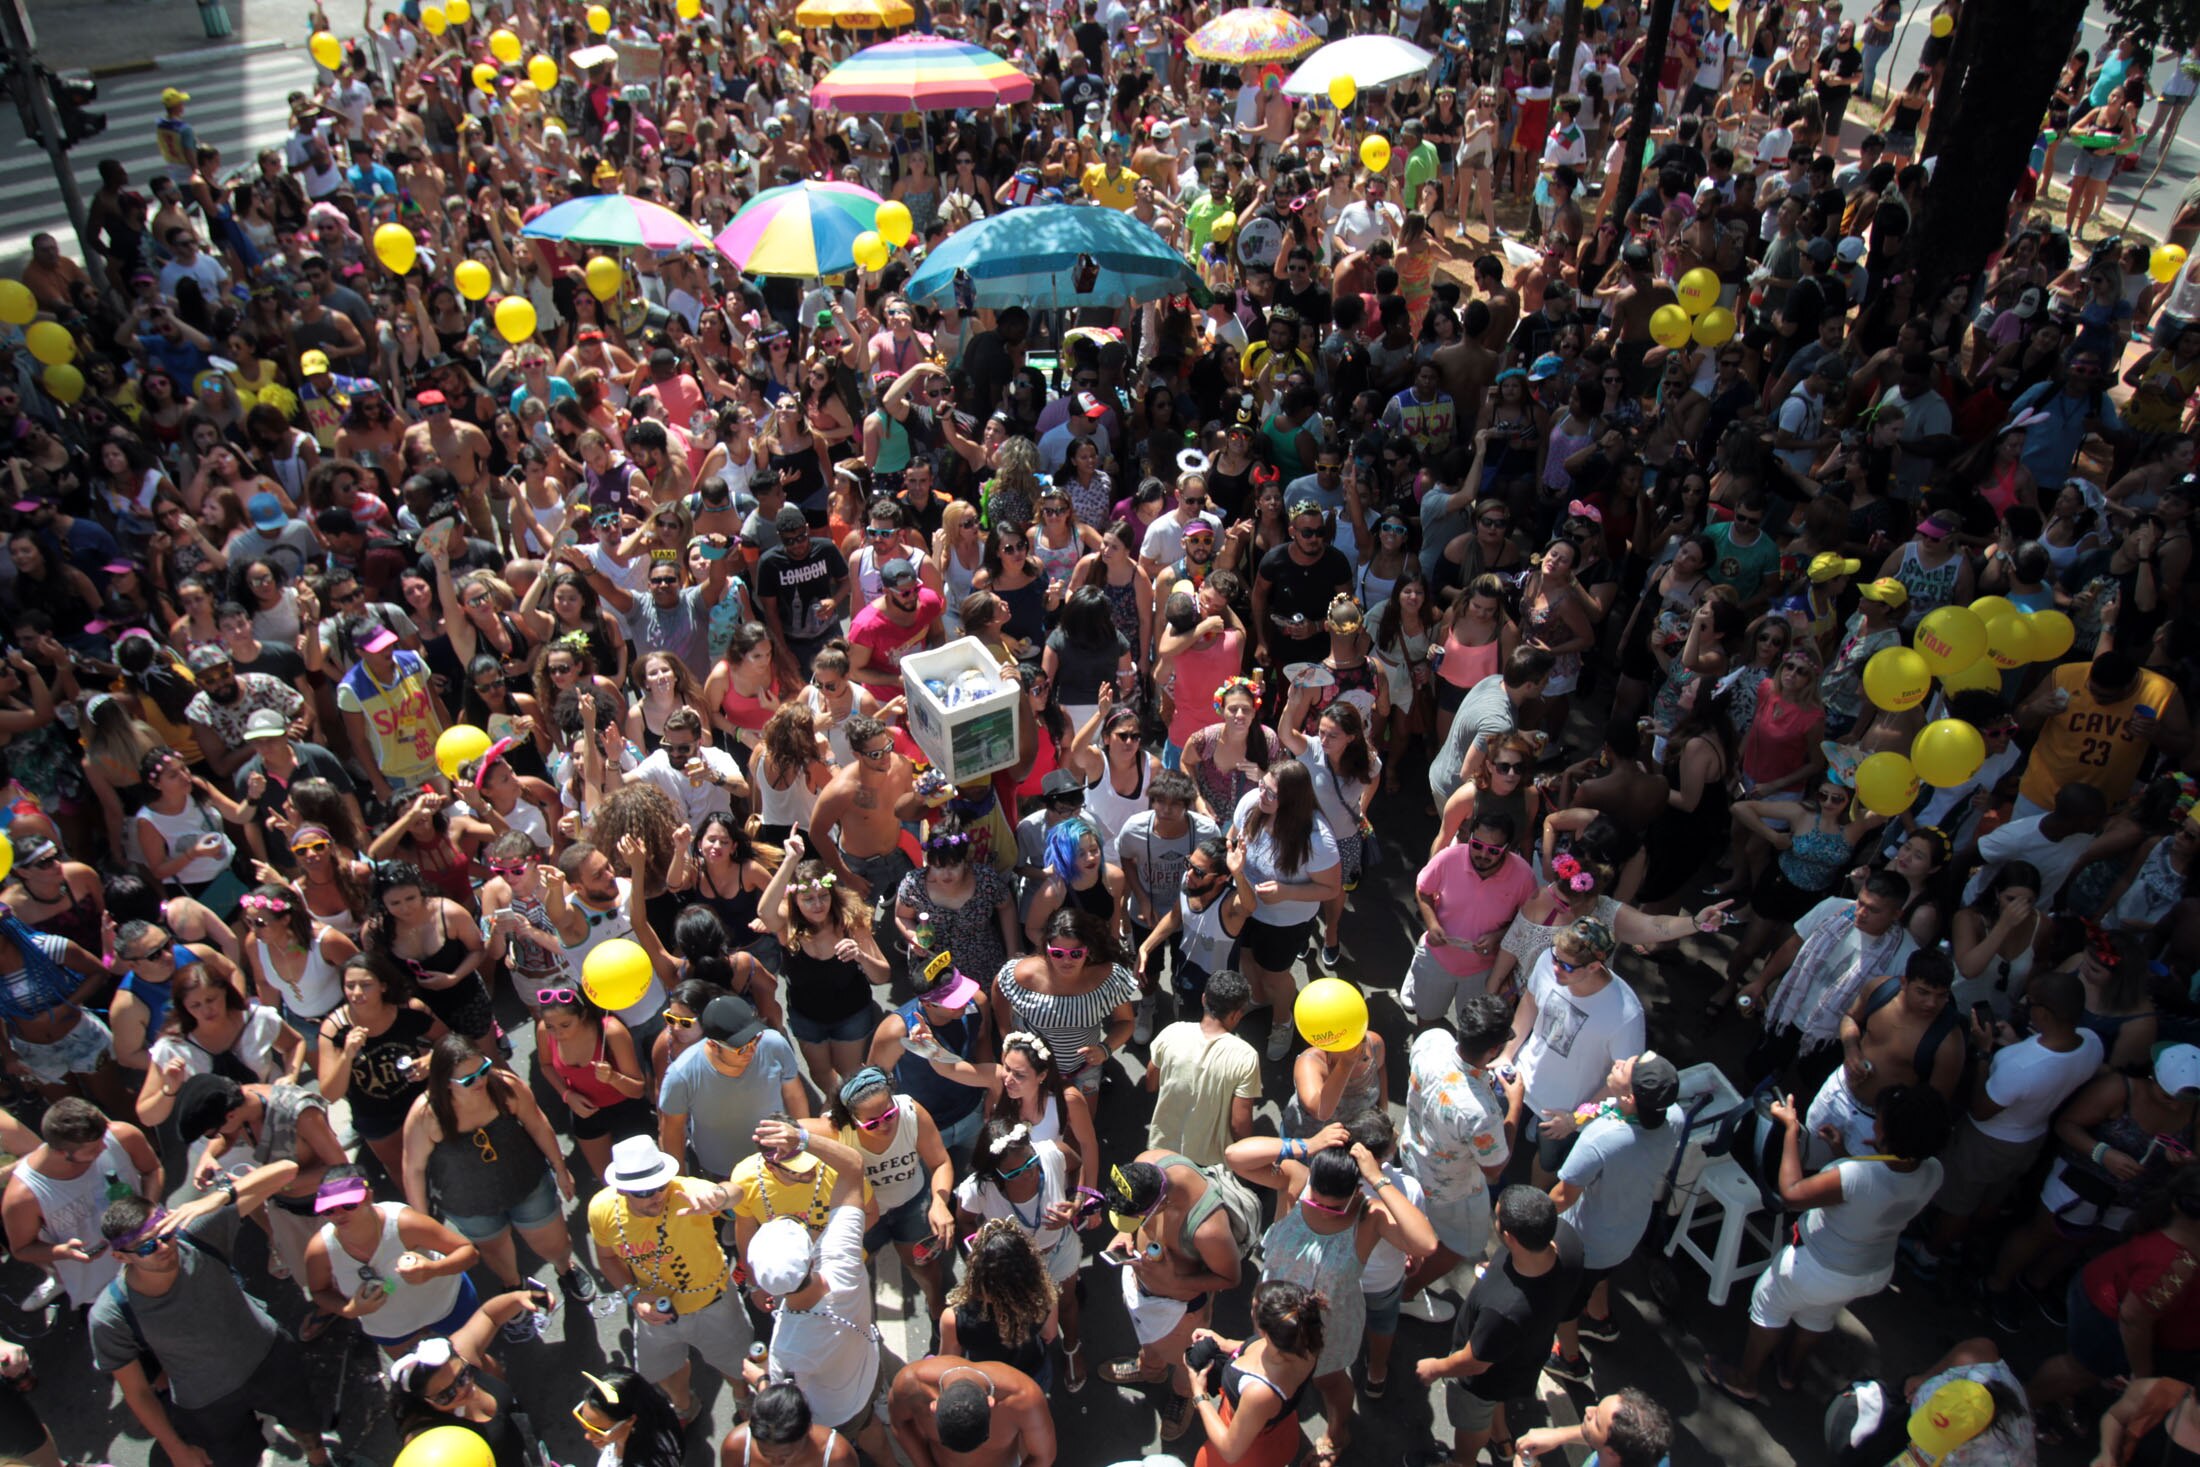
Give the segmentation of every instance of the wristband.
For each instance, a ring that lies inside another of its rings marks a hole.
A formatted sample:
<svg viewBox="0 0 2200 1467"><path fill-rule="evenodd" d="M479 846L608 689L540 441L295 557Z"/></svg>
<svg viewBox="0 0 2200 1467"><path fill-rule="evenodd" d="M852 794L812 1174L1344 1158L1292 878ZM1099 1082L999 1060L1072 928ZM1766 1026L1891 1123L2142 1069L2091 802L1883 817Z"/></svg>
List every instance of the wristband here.
<svg viewBox="0 0 2200 1467"><path fill-rule="evenodd" d="M796 1127L797 1139L796 1149L798 1153L805 1152L809 1149L808 1134L805 1130Z"/></svg>
<svg viewBox="0 0 2200 1467"><path fill-rule="evenodd" d="M2109 1144L2105 1141L2100 1141L2092 1148L2091 1159L2096 1166L2105 1165L2105 1159L2110 1149Z"/></svg>

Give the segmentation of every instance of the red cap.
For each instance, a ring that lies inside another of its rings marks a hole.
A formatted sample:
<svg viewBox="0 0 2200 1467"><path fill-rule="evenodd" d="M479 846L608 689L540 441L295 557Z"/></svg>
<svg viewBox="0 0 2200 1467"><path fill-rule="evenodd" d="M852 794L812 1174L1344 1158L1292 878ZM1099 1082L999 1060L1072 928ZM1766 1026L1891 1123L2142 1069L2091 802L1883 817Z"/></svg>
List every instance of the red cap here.
<svg viewBox="0 0 2200 1467"><path fill-rule="evenodd" d="M415 400L419 406L436 406L445 405L448 401L445 394L438 389L430 388L417 393Z"/></svg>

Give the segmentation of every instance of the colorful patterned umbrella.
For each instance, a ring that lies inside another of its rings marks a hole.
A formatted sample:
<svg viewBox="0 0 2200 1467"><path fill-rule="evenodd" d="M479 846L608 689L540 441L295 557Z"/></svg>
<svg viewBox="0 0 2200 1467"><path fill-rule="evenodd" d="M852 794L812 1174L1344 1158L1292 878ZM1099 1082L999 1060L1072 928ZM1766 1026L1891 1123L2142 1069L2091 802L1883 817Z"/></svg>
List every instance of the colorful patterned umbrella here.
<svg viewBox="0 0 2200 1467"><path fill-rule="evenodd" d="M814 105L845 113L893 113L990 106L1028 100L1034 89L1033 79L1000 56L979 46L934 35L905 35L866 48L840 64L810 90Z"/></svg>
<svg viewBox="0 0 2200 1467"><path fill-rule="evenodd" d="M1120 305L1151 300L1191 289L1198 280L1190 264L1149 226L1125 213L1105 207L1032 205L1013 208L958 229L930 253L908 282L907 295L918 304L952 305L955 271L966 270L971 278L978 306L997 310L1013 305L1041 308ZM1075 277L1080 257L1089 257L1098 269L1090 291L1078 292Z"/></svg>
<svg viewBox="0 0 2200 1467"><path fill-rule="evenodd" d="M811 279L855 269L852 247L856 236L874 228L881 197L852 183L806 181L767 190L750 201L714 240L719 251L747 274Z"/></svg>
<svg viewBox="0 0 2200 1467"><path fill-rule="evenodd" d="M915 19L914 9L906 0L803 0L796 12L796 23L806 28L885 29L911 25Z"/></svg>
<svg viewBox="0 0 2200 1467"><path fill-rule="evenodd" d="M611 247L644 248L662 252L712 248L710 238L697 226L663 205L619 193L573 199L551 208L522 227L523 236Z"/></svg>
<svg viewBox="0 0 2200 1467"><path fill-rule="evenodd" d="M1237 65L1294 60L1319 47L1322 41L1304 23L1286 11L1265 7L1243 7L1226 12L1195 31L1186 42L1187 53L1203 61Z"/></svg>

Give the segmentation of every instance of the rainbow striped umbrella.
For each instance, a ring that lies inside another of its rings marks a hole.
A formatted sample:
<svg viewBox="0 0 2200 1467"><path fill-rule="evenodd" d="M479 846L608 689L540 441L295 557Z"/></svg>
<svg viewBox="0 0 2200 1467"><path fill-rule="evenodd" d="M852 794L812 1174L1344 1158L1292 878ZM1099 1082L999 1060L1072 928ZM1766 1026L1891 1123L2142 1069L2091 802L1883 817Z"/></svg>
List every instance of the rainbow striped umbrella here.
<svg viewBox="0 0 2200 1467"><path fill-rule="evenodd" d="M806 28L838 28L856 30L888 29L914 24L914 8L904 0L802 0L796 11L796 24Z"/></svg>
<svg viewBox="0 0 2200 1467"><path fill-rule="evenodd" d="M716 248L747 274L809 279L854 270L853 242L860 233L874 229L881 196L855 185L836 182L806 181L767 190L753 198L715 238Z"/></svg>
<svg viewBox="0 0 2200 1467"><path fill-rule="evenodd" d="M573 199L549 209L522 227L522 236L610 247L643 248L661 252L712 248L711 240L698 226L663 205L621 194L606 194Z"/></svg>
<svg viewBox="0 0 2200 1467"><path fill-rule="evenodd" d="M810 90L816 106L845 113L886 113L987 107L1029 100L1034 90L1033 79L1002 57L982 47L936 35L911 34L867 47L836 67Z"/></svg>
<svg viewBox="0 0 2200 1467"><path fill-rule="evenodd" d="M1204 61L1237 65L1294 60L1320 47L1321 39L1296 17L1283 10L1266 7L1244 7L1228 11L1198 29L1187 39L1186 50L1191 56Z"/></svg>

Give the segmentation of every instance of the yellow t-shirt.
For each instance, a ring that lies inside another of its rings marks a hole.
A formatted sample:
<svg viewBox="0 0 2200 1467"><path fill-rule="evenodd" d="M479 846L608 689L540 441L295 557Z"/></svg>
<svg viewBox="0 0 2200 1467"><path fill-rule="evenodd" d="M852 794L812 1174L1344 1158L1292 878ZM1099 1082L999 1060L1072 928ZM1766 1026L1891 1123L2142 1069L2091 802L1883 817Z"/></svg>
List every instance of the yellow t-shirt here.
<svg viewBox="0 0 2200 1467"><path fill-rule="evenodd" d="M644 1299L670 1295L678 1314L705 1308L724 1291L730 1266L718 1238L717 1213L677 1214L682 1201L703 1193L710 1184L682 1176L674 1180L664 1213L650 1218L634 1213L623 1195L606 1186L590 1202L588 1214L590 1234L597 1248L615 1253L632 1273Z"/></svg>
<svg viewBox="0 0 2200 1467"><path fill-rule="evenodd" d="M823 1228L830 1214L829 1202L837 1181L837 1170L822 1162L810 1177L798 1183L787 1183L765 1168L761 1154L751 1154L735 1166L728 1183L741 1194L733 1207L735 1215L760 1224L782 1216L800 1217L814 1233ZM868 1200L869 1186L867 1181L863 1189Z"/></svg>
<svg viewBox="0 0 2200 1467"><path fill-rule="evenodd" d="M1126 212L1134 206L1139 175L1125 167L1111 176L1105 163L1094 163L1086 167L1081 177L1081 185L1085 194L1099 203Z"/></svg>
<svg viewBox="0 0 2200 1467"><path fill-rule="evenodd" d="M2052 685L2069 693L2068 707L2045 720L2020 786L2023 797L2042 807L2053 808L2057 791L2065 784L2085 782L2101 790L2114 806L2129 793L2150 744L2130 731L2131 712L2143 703L2160 716L2167 714L2179 695L2175 685L2158 673L2143 670L2133 693L2114 704L2100 704L2086 687L2090 663L2060 665L2051 675Z"/></svg>

